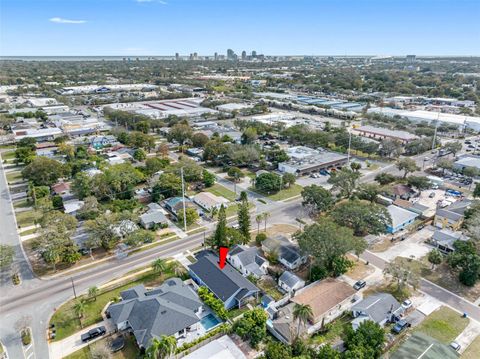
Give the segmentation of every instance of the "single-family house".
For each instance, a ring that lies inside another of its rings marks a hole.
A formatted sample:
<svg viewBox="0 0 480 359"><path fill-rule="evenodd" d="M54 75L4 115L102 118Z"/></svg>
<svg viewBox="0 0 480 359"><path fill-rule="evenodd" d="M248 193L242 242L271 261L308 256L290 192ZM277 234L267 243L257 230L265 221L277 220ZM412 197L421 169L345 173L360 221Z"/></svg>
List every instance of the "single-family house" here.
<svg viewBox="0 0 480 359"><path fill-rule="evenodd" d="M436 212L434 220L434 224L437 228L441 228L443 229L447 228L455 231L459 230L464 220L464 215L465 211L469 208L472 202L466 199L461 200L457 201L444 208L438 208Z"/></svg>
<svg viewBox="0 0 480 359"><path fill-rule="evenodd" d="M201 329L201 316L203 312L203 304L195 292L178 278L171 278L159 287L148 292L142 284L119 293L122 299L119 303L110 304L106 312L107 316L111 319L117 330L131 332L135 336L138 346L145 349L149 347L152 339L164 336L174 336L177 340L186 337L188 333L196 331Z"/></svg>
<svg viewBox="0 0 480 359"><path fill-rule="evenodd" d="M291 242L285 237L281 235L274 237L268 238L262 242L262 250L266 253L272 254L273 252L277 257L279 262L289 269L292 270L298 269L301 265L307 262L308 257L302 253L301 254L300 248Z"/></svg>
<svg viewBox="0 0 480 359"><path fill-rule="evenodd" d="M83 207L84 203L85 202L77 199L70 199L72 200L65 201L63 202L64 212L64 213L72 215L76 215L77 211L81 209Z"/></svg>
<svg viewBox="0 0 480 359"><path fill-rule="evenodd" d="M255 247L250 247L242 245L234 245L229 251L227 257L228 262L235 268L241 272L245 276L251 275L257 278L261 277L267 274L268 261L259 254L259 250Z"/></svg>
<svg viewBox="0 0 480 359"><path fill-rule="evenodd" d="M247 359L247 356L243 352L237 345L227 334L223 336L208 343L209 344L204 345L187 355L182 358L186 359Z"/></svg>
<svg viewBox="0 0 480 359"><path fill-rule="evenodd" d="M392 187L393 194L395 199L399 199L398 198L406 200L410 199L415 193L415 191L410 187L406 185L402 184L397 184Z"/></svg>
<svg viewBox="0 0 480 359"><path fill-rule="evenodd" d="M132 221L128 219L126 219L121 221L115 225L112 226L112 232L118 237L124 237L131 233L135 232L139 228L137 224L136 224Z"/></svg>
<svg viewBox="0 0 480 359"><path fill-rule="evenodd" d="M212 193L208 192L201 192L193 196L193 201L201 207L210 212L213 208L220 209L221 205L226 205L230 202L227 199L221 196L218 196Z"/></svg>
<svg viewBox="0 0 480 359"><path fill-rule="evenodd" d="M351 307L352 315L355 318L352 322L352 327L356 330L362 321L370 320L382 326L389 322L394 322L399 319L399 316L403 313L404 309L400 303L389 293L379 293L377 294L373 294L354 305Z"/></svg>
<svg viewBox="0 0 480 359"><path fill-rule="evenodd" d="M59 182L55 184L51 186L51 188L53 195L57 195L61 197L63 199L62 200L66 201L73 198L73 195L71 191L71 183L69 182Z"/></svg>
<svg viewBox="0 0 480 359"><path fill-rule="evenodd" d="M285 291L290 294L294 293L305 286L305 281L301 279L301 278L294 274L289 271L284 271L280 277L279 276L278 283L279 287L283 289Z"/></svg>
<svg viewBox="0 0 480 359"><path fill-rule="evenodd" d="M173 197L164 201L164 205L166 209L172 213L176 218L180 212L183 211L183 198L181 197ZM193 208L197 209L196 205L189 199L185 197L185 208Z"/></svg>
<svg viewBox="0 0 480 359"><path fill-rule="evenodd" d="M299 290L286 306L279 308L272 320L267 321L267 328L273 336L287 345L292 343L296 338L298 334L306 333L310 334L319 330L323 325L327 324L335 319L345 311L350 309L351 305L356 301L355 291L351 286L344 282L337 279L330 278L315 282ZM312 310L313 315L308 324L301 324L298 328L298 322L293 315L295 304L309 305Z"/></svg>
<svg viewBox="0 0 480 359"><path fill-rule="evenodd" d="M391 205L387 207L388 214L389 212L391 219L391 225L387 225L387 232L393 234L407 227L415 221L419 214L409 210L399 207L395 205Z"/></svg>
<svg viewBox="0 0 480 359"><path fill-rule="evenodd" d="M446 254L453 252L455 249L453 245L457 240L467 241L469 238L459 231L454 231L447 229L438 229L434 232L432 237L429 242L432 245L442 252Z"/></svg>
<svg viewBox="0 0 480 359"><path fill-rule="evenodd" d="M356 300L355 296L356 292L350 285L343 281L332 278L328 278L313 283L297 291L295 296L289 300L297 304L308 305L311 307L313 316L309 319L313 328L309 329L312 332L335 319L345 311L350 309L352 305Z"/></svg>
<svg viewBox="0 0 480 359"><path fill-rule="evenodd" d="M236 307L241 307L259 294L259 289L229 264L227 262L222 270L218 263L218 256L209 251L203 251L196 255L197 262L190 265L188 269L191 277L198 285L207 287L217 298L223 302L226 309L230 309Z"/></svg>
<svg viewBox="0 0 480 359"><path fill-rule="evenodd" d="M144 228L149 229L156 227L154 226L168 225L168 220L164 213L160 210L155 210L151 211L148 211L140 216L140 223Z"/></svg>

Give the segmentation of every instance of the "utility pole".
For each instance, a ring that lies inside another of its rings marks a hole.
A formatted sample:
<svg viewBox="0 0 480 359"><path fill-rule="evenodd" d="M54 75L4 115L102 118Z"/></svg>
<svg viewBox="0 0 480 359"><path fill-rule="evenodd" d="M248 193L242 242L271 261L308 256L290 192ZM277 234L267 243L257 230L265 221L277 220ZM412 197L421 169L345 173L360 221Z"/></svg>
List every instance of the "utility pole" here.
<svg viewBox="0 0 480 359"><path fill-rule="evenodd" d="M183 209L183 213L184 231L188 230L187 229L186 219L186 215L185 196L185 189L184 182L183 167L181 167L181 177L182 189Z"/></svg>
<svg viewBox="0 0 480 359"><path fill-rule="evenodd" d="M351 143L352 135L350 130L349 132L349 141L348 145L347 160L347 165L350 165L350 157Z"/></svg>
<svg viewBox="0 0 480 359"><path fill-rule="evenodd" d="M74 295L75 299L77 298L75 287L73 279L73 277L71 277L71 282Z"/></svg>
<svg viewBox="0 0 480 359"><path fill-rule="evenodd" d="M432 145L432 152L435 148L437 132L439 121L439 113L437 113L437 120L435 128L433 140Z"/></svg>

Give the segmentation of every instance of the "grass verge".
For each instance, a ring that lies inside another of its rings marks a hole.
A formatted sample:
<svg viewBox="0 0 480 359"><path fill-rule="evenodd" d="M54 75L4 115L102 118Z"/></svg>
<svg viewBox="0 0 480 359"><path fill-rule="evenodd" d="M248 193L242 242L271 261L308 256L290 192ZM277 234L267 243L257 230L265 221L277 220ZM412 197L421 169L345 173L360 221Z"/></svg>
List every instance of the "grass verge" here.
<svg viewBox="0 0 480 359"><path fill-rule="evenodd" d="M224 197L230 201L235 201L237 197L234 192L219 184L215 184L211 187L205 188L205 191L209 192L215 195Z"/></svg>

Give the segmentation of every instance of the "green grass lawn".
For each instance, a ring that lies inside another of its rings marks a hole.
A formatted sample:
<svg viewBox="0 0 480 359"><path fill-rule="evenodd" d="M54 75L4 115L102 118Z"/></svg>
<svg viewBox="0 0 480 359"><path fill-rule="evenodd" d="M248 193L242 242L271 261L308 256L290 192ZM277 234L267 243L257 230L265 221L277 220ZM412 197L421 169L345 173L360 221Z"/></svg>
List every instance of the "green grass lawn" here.
<svg viewBox="0 0 480 359"><path fill-rule="evenodd" d="M14 171L6 173L6 176L8 183L12 183L15 182L20 181L23 179L20 171Z"/></svg>
<svg viewBox="0 0 480 359"><path fill-rule="evenodd" d="M37 229L35 228L33 228L22 232L20 232L20 236L25 236L30 235L36 233Z"/></svg>
<svg viewBox="0 0 480 359"><path fill-rule="evenodd" d="M279 201L283 200L300 195L303 188L303 187L297 184L293 184L288 188L282 190L274 194L268 195L267 196L268 198L274 201Z"/></svg>
<svg viewBox="0 0 480 359"><path fill-rule="evenodd" d="M13 202L13 207L16 208L25 208L33 206L33 203L27 200L28 199L24 199L22 200Z"/></svg>
<svg viewBox="0 0 480 359"><path fill-rule="evenodd" d="M212 193L218 196L222 196L230 201L234 201L237 197L234 192L219 184L215 184L211 187L205 188L205 191Z"/></svg>
<svg viewBox="0 0 480 359"><path fill-rule="evenodd" d="M262 290L276 301L280 300L283 296L283 294L278 290L276 286L276 282L273 280L259 280L256 284L258 288Z"/></svg>
<svg viewBox="0 0 480 359"><path fill-rule="evenodd" d="M171 272L166 272L161 276L156 273L150 271L140 275L138 278L128 282L129 283L110 290L105 290L100 293L95 300L89 299L84 294L77 299L78 300L82 298L87 300L85 304L85 312L81 321L73 310L76 300L71 300L59 307L52 317L50 323L54 323L57 331L55 341L63 339L79 331L84 327L92 325L102 320L101 312L108 302L114 298L118 298L120 292L139 284L144 284L147 286L157 286L167 279L175 275Z"/></svg>
<svg viewBox="0 0 480 359"><path fill-rule="evenodd" d="M16 213L16 215L17 223L20 228L29 226L34 225L34 221L40 217L40 213L39 213L34 210L31 210L27 211Z"/></svg>
<svg viewBox="0 0 480 359"><path fill-rule="evenodd" d="M480 351L480 336L477 336L473 342L469 345L463 353L461 357L463 359L478 359Z"/></svg>
<svg viewBox="0 0 480 359"><path fill-rule="evenodd" d="M244 313L249 310L248 307L241 307L243 308L239 308L233 309L228 311L228 318L232 319L235 318L243 313Z"/></svg>
<svg viewBox="0 0 480 359"><path fill-rule="evenodd" d="M1 155L2 159L5 160L11 160L15 159L15 151L10 151L6 152L3 152Z"/></svg>
<svg viewBox="0 0 480 359"><path fill-rule="evenodd" d="M425 319L419 326L415 328L415 331L420 331L432 337L445 344L448 344L456 338L465 328L469 324L469 319L461 317L459 313L447 307L442 306L442 307L429 315Z"/></svg>

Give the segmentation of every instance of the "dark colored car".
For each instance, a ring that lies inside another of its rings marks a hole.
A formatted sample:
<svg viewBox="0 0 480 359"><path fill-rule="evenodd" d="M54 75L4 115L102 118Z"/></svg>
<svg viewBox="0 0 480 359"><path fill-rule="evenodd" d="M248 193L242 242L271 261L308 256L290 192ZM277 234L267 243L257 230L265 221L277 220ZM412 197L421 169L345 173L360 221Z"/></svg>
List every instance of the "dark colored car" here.
<svg viewBox="0 0 480 359"><path fill-rule="evenodd" d="M360 280L356 282L353 286L353 287L355 290L359 290L366 286L366 281L362 280Z"/></svg>
<svg viewBox="0 0 480 359"><path fill-rule="evenodd" d="M320 174L326 176L330 175L328 174L330 173L326 170L323 169L319 171Z"/></svg>
<svg viewBox="0 0 480 359"><path fill-rule="evenodd" d="M106 332L106 328L103 326L101 326L90 330L86 333L82 334L81 337L82 342L86 342L91 340L99 336L101 336L105 334Z"/></svg>
<svg viewBox="0 0 480 359"><path fill-rule="evenodd" d="M392 332L399 334L404 330L410 327L412 325L404 320L399 320L392 329Z"/></svg>

